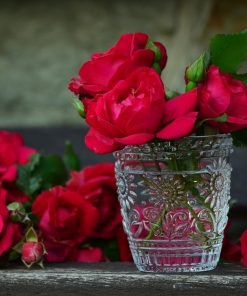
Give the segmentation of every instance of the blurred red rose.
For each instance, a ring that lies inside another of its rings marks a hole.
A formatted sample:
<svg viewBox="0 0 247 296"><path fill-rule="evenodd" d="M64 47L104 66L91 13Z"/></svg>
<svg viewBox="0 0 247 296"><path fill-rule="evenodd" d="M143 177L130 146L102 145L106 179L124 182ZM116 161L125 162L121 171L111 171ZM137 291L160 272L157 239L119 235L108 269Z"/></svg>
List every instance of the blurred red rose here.
<svg viewBox="0 0 247 296"><path fill-rule="evenodd" d="M105 53L96 53L92 55L91 60L82 65L81 69L79 71L80 78L73 78L68 88L77 95L79 94L81 98L88 97L93 97L97 94L106 92L112 89L120 80L124 79L132 72L138 68L143 66L152 67L155 61L155 52L147 48L146 48L149 37L147 34L141 33L131 33L122 35L117 43ZM157 46L161 54L161 58L159 61L159 65L162 70L165 67L167 56L165 48L161 43L155 42L154 44Z"/></svg>
<svg viewBox="0 0 247 296"><path fill-rule="evenodd" d="M9 221L9 214L8 210L6 206L6 192L0 190L0 256L11 248L20 238L20 233L19 226L16 224Z"/></svg>
<svg viewBox="0 0 247 296"><path fill-rule="evenodd" d="M199 84L198 102L199 106L199 118L203 119L207 119L216 118L221 116L226 113L227 117L227 122L208 121L210 124L218 128L221 132L225 133L229 133L247 127L247 86L239 80L234 79L231 75L227 74L222 74L217 66L211 65L207 72L207 77L205 83Z"/></svg>
<svg viewBox="0 0 247 296"><path fill-rule="evenodd" d="M153 139L157 131L161 129L164 112L165 98L164 87L159 75L152 69L145 67L139 69L134 72L125 80L121 81L110 91L104 95L100 95L100 99L85 100L87 112L86 120L91 128L85 139L86 145L92 150L97 153L106 153L121 149L126 145L136 145L145 143Z"/></svg>
<svg viewBox="0 0 247 296"><path fill-rule="evenodd" d="M242 257L241 262L245 265L243 266L247 266L247 229L246 229L241 236L240 240L241 248Z"/></svg>
<svg viewBox="0 0 247 296"><path fill-rule="evenodd" d="M28 200L28 197L23 193L16 187L15 180L17 176L17 171L16 164L20 164L23 165L27 163L30 155L36 152L34 149L24 146L23 138L19 134L6 131L0 131L0 186L6 190L8 194L7 198L10 202L14 201L23 202Z"/></svg>
<svg viewBox="0 0 247 296"><path fill-rule="evenodd" d="M192 132L196 122L198 113L195 110L197 102L197 87L185 93L173 98L166 102L164 109L164 117L163 122L164 126L157 134L157 138L163 139L170 140L182 137L187 135Z"/></svg>
<svg viewBox="0 0 247 296"><path fill-rule="evenodd" d="M39 225L48 254L48 260L51 261L63 261L67 259L73 249L82 243L95 232L99 219L98 210L89 202L81 197L79 193L59 186L55 187L42 193L37 197L32 206L33 214L37 216L40 220Z"/></svg>
<svg viewBox="0 0 247 296"><path fill-rule="evenodd" d="M69 259L68 257L68 261L77 262L97 262L108 261L108 260L105 256L102 251L99 247L85 247L83 248L75 248L71 253Z"/></svg>
<svg viewBox="0 0 247 296"><path fill-rule="evenodd" d="M102 163L95 165L84 168L81 172L71 172L72 177L67 184L67 188L77 192L81 195L81 197L91 203L98 209L99 213L99 222L97 227L91 237L96 238L100 238L109 239L115 237L117 228L121 223L122 220L120 212L120 207L118 201L116 187L116 183L114 169L114 164L110 163Z"/></svg>

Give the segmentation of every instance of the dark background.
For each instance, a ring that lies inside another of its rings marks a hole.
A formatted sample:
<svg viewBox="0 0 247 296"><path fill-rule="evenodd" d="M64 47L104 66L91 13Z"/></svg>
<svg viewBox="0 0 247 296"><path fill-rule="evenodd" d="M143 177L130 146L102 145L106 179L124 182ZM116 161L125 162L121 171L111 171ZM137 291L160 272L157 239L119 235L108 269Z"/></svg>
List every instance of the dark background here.
<svg viewBox="0 0 247 296"><path fill-rule="evenodd" d="M164 43L168 51L168 63L163 75L163 79L166 86L180 91L184 89L183 75L185 67L206 48L212 35L218 33L240 31L247 26L247 0L209 0L205 1L195 0L108 0L34 1L12 1L2 1L0 12L0 129L9 129L22 132L27 144L48 153L62 153L66 138L72 142L81 158L83 166L112 159L111 156L96 156L83 145L86 128L72 108L71 100L72 94L66 89L70 78L76 76L80 65L88 59L93 52L104 51L111 46L118 39L120 34L128 32L141 31L148 33L154 40L158 40ZM233 168L232 197L239 201L239 205L247 205L247 150L237 148L232 158Z"/></svg>

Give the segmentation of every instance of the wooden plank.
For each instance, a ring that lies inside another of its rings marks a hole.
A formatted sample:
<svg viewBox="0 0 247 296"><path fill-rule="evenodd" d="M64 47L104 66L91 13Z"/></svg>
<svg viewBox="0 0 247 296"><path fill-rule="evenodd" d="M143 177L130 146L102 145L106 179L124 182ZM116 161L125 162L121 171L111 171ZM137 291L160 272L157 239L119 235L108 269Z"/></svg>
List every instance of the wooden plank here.
<svg viewBox="0 0 247 296"><path fill-rule="evenodd" d="M0 295L6 296L15 295L19 296L30 295L81 295L85 296L112 295L133 295L138 296L153 295L185 295L183 296L196 295L204 296L213 295L231 295L246 296L247 282L247 269L239 265L231 264L221 264L216 270L202 273L166 274L141 273L137 271L134 265L130 263L94 263L88 264L78 263L48 264L45 270L36 269L34 270L27 270L23 267L12 266L7 269L0 270Z"/></svg>

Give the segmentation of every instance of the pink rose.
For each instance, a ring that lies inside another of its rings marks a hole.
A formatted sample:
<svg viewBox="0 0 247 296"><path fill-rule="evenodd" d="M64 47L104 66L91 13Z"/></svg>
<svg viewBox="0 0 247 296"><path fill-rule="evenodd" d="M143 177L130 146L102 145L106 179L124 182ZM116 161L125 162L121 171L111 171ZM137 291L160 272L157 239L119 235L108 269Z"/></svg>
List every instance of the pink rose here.
<svg viewBox="0 0 247 296"><path fill-rule="evenodd" d="M92 100L85 100L87 112L86 120L91 128L85 139L86 145L92 150L97 153L106 153L121 149L126 145L134 145L143 144L155 138L156 133L161 129L163 122L165 100L164 87L159 75L152 69L146 68L140 68L128 76L126 80L121 81L110 91Z"/></svg>
<svg viewBox="0 0 247 296"><path fill-rule="evenodd" d="M227 74L222 74L217 66L211 65L207 72L207 77L205 83L201 83L199 86L198 102L199 110L199 118L203 119L207 119L216 118L221 116L226 113L227 117L227 122L208 121L210 124L218 128L221 132L225 133L229 133L247 127L247 86L239 80L234 79L231 75Z"/></svg>
<svg viewBox="0 0 247 296"><path fill-rule="evenodd" d="M102 163L95 165L84 168L81 172L71 172L72 178L68 181L67 186L68 189L75 191L80 194L81 197L92 204L96 208L98 209L99 215L99 222L97 227L94 232L91 236L94 238L100 238L109 239L115 237L117 228L121 225L122 218L121 217L116 188L116 183L114 169L114 164L110 163Z"/></svg>
<svg viewBox="0 0 247 296"><path fill-rule="evenodd" d="M133 71L141 67L151 67L155 62L155 53L150 49L146 48L149 37L147 34L141 33L131 33L122 35L117 43L105 53L96 53L92 55L91 60L83 64L79 72L79 78L73 78L69 86L70 90L83 99L85 97L90 98L100 93L104 93L110 90L121 80L126 78ZM153 42L159 49L161 56L158 62L161 69L165 68L167 57L166 50L162 44L157 42Z"/></svg>

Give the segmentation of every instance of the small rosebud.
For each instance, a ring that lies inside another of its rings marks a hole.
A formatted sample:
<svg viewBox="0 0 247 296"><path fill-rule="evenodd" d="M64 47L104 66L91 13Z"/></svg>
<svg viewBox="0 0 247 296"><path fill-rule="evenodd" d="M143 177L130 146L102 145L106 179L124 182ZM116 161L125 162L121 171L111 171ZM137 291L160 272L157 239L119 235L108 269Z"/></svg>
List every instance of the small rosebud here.
<svg viewBox="0 0 247 296"><path fill-rule="evenodd" d="M186 69L185 77L186 75L186 80L195 82L196 83L203 81L209 62L209 56L207 52L205 52L194 62Z"/></svg>
<svg viewBox="0 0 247 296"><path fill-rule="evenodd" d="M29 268L34 264L36 264L36 263L41 265L42 263L43 256L45 253L44 247L42 243L38 242L26 242L23 244L22 251L22 260L25 265Z"/></svg>

